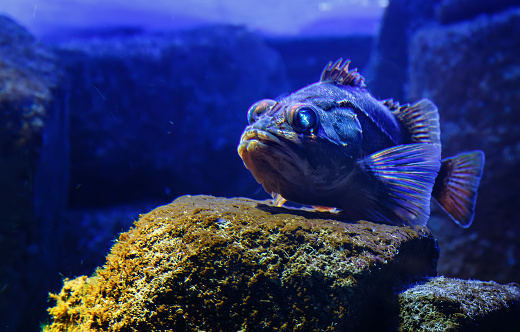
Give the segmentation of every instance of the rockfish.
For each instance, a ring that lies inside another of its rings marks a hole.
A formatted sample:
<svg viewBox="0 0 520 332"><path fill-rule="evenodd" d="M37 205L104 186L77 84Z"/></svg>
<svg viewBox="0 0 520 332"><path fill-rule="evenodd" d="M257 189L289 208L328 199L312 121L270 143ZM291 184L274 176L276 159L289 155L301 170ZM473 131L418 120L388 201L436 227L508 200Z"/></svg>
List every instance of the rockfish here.
<svg viewBox="0 0 520 332"><path fill-rule="evenodd" d="M273 196L275 204L280 206L287 200L300 204L318 207L339 208L347 220L363 220L400 225L425 225L430 215L430 199L432 195L445 212L460 226L469 227L473 219L478 187L484 167L484 153L480 151L467 152L441 160L441 146L438 108L430 101L424 98L412 104L401 105L393 100L377 100L368 92L363 78L356 69L349 70L350 61L339 60L325 67L318 82L303 88L279 100L264 99L253 104L248 111L248 125L241 136L238 152L246 167L269 194Z"/></svg>

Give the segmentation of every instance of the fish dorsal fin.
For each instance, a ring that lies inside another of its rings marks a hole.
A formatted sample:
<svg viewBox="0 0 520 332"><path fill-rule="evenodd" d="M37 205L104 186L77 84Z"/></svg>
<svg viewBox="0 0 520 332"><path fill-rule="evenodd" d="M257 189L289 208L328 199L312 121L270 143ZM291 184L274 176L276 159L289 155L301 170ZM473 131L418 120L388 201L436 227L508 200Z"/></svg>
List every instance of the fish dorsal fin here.
<svg viewBox="0 0 520 332"><path fill-rule="evenodd" d="M393 112L394 111L400 107L401 107L400 103L397 101L392 100L394 99L386 99L381 101L385 106L389 108L389 110Z"/></svg>
<svg viewBox="0 0 520 332"><path fill-rule="evenodd" d="M441 148L439 116L437 107L429 99L422 99L411 105L409 104L401 105L391 99L381 101L383 102L398 119L409 131L413 143L431 143Z"/></svg>
<svg viewBox="0 0 520 332"><path fill-rule="evenodd" d="M348 86L362 88L366 87L364 78L361 75L356 68L349 70L350 60L345 60L345 61L341 58L334 62L335 63L329 62L323 70L321 76L320 81L332 83L336 85Z"/></svg>

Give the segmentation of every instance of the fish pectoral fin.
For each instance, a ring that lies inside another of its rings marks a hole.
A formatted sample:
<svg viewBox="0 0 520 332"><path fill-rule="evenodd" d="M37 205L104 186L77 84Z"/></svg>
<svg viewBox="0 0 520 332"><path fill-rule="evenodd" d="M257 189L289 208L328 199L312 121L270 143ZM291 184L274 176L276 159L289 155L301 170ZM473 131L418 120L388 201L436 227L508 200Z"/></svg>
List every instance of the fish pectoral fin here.
<svg viewBox="0 0 520 332"><path fill-rule="evenodd" d="M374 218L384 222L389 222L394 224L425 225L429 217L430 211L430 199L432 190L440 165L440 148L434 144L421 143L394 146L370 155L359 161L360 166L367 172L372 174L379 186L378 195L372 195L372 201L367 212Z"/></svg>
<svg viewBox="0 0 520 332"><path fill-rule="evenodd" d="M284 198L279 194L278 193L272 192L271 195L273 199L273 205L277 207L281 207L287 200Z"/></svg>
<svg viewBox="0 0 520 332"><path fill-rule="evenodd" d="M473 220L478 188L484 167L485 159L485 154L481 151L475 151L462 153L455 156L442 160L440 171L434 186L432 194L443 210L460 226L466 228L470 226Z"/></svg>
<svg viewBox="0 0 520 332"><path fill-rule="evenodd" d="M382 103L389 108L392 112L407 129L410 134L412 142L417 143L429 143L441 146L439 117L438 110L434 103L427 99L422 99L411 105L399 105L399 103L389 99L387 100L383 100Z"/></svg>

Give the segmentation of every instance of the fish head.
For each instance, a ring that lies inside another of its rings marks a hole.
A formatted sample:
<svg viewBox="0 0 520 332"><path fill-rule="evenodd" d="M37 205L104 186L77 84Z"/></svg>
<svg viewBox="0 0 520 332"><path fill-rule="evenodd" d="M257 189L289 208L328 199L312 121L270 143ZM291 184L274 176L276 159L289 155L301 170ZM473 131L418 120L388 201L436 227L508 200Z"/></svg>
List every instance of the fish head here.
<svg viewBox="0 0 520 332"><path fill-rule="evenodd" d="M290 201L306 204L318 205L322 202L330 202L330 196L339 190L353 168L357 159L361 153L362 130L356 114L345 102L346 93L335 86L324 82L319 82L302 89L278 101L267 99L256 102L248 110L248 125L242 134L238 148L238 152L245 166L269 194L279 194Z"/></svg>

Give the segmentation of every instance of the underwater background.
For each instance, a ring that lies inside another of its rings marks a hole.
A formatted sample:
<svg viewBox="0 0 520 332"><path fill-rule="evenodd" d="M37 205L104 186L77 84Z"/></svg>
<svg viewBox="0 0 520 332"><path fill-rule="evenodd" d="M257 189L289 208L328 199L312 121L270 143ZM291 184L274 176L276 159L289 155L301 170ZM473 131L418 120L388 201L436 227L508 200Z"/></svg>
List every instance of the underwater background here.
<svg viewBox="0 0 520 332"><path fill-rule="evenodd" d="M139 215L182 195L206 194L229 197L269 198L244 166L236 150L250 104L260 99L282 96L317 81L326 62L347 57L366 79L369 91L378 99L394 98L403 104L427 97L439 107L444 158L466 150L482 149L487 157L473 225L467 229L458 228L435 206L428 224L438 240L441 253L437 272L444 276L496 281L500 283L520 282L520 225L518 217L520 174L520 1L413 0L247 1L156 1L151 8L149 2L97 1L29 1L9 0L0 2L0 209L3 217L0 226L0 329L8 331L34 331L47 320L48 293L60 290L63 278L92 274L103 262L118 233L128 230Z"/></svg>

